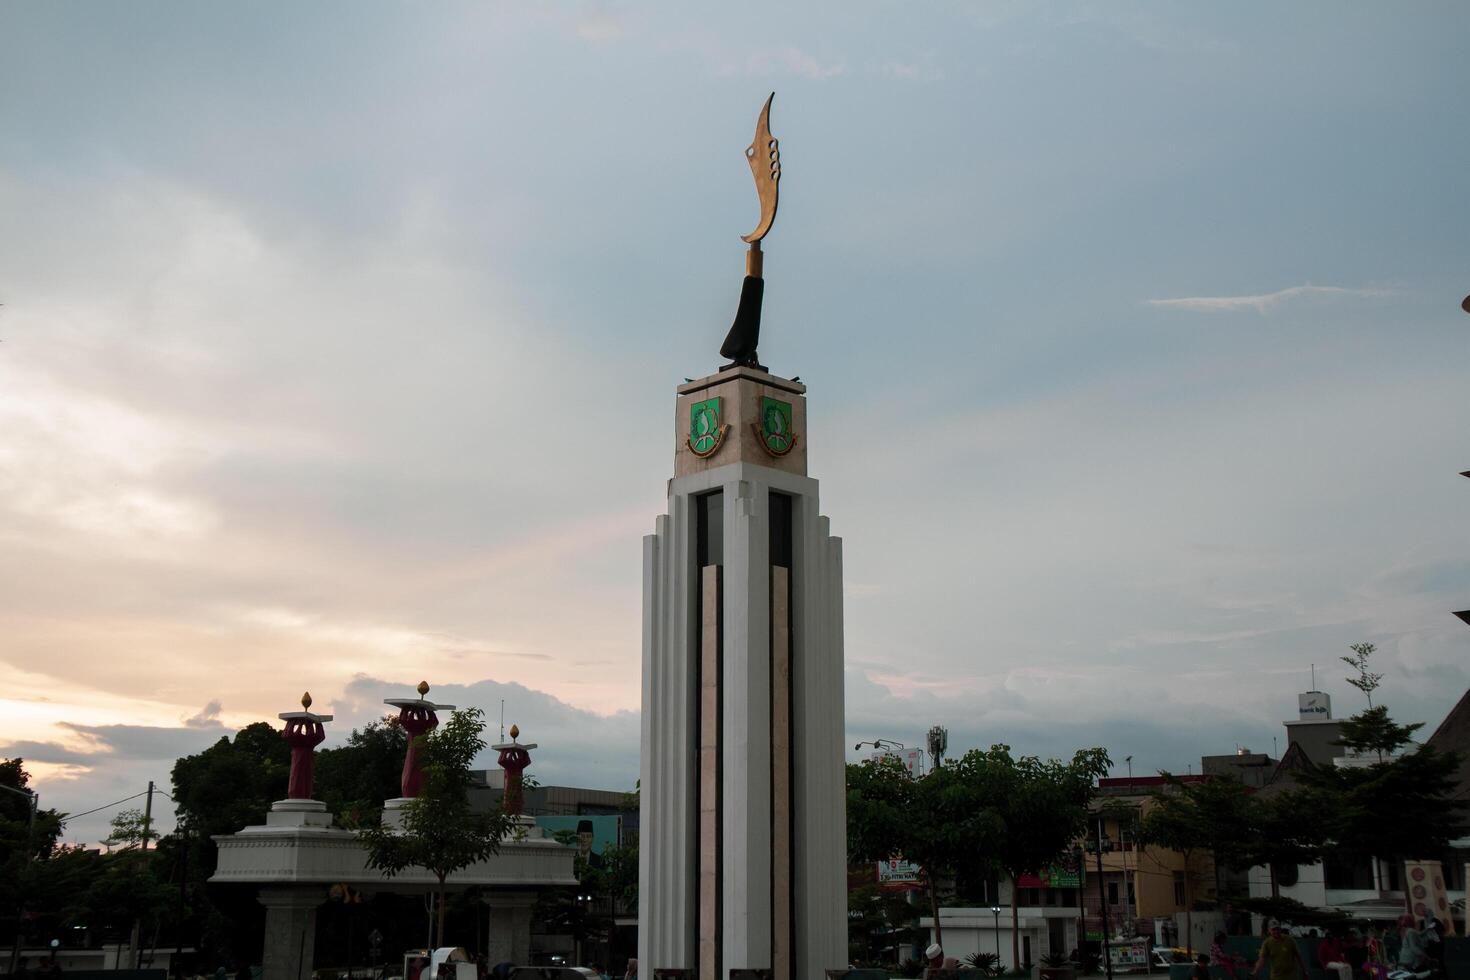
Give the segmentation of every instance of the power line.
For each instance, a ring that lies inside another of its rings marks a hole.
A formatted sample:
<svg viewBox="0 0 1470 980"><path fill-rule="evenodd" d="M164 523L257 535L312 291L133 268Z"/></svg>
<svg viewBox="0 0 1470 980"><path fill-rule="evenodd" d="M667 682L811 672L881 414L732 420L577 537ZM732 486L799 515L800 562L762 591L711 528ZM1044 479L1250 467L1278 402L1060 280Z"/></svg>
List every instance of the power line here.
<svg viewBox="0 0 1470 980"><path fill-rule="evenodd" d="M107 809L146 795L146 790L133 795L93 809L73 814L68 814L61 818L60 823L64 824L71 820Z"/></svg>

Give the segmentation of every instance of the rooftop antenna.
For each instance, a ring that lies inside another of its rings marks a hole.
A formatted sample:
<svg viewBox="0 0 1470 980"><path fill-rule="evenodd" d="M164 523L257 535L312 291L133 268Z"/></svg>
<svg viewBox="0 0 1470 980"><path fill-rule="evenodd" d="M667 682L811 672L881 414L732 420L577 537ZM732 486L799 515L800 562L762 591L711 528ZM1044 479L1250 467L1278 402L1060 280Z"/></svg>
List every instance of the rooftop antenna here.
<svg viewBox="0 0 1470 980"><path fill-rule="evenodd" d="M1315 692L1317 690L1315 682L1315 665L1314 662L1311 666L1311 690Z"/></svg>
<svg viewBox="0 0 1470 980"><path fill-rule="evenodd" d="M505 743L506 733L504 719L505 700L503 697L500 701L500 739L501 743Z"/></svg>

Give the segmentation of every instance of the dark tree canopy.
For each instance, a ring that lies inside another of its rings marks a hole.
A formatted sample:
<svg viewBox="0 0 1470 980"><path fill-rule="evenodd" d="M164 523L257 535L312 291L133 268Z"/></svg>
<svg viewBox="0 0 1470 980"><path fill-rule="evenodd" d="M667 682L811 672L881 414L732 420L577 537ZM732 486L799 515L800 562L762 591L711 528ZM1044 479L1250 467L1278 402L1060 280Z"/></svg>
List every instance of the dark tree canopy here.
<svg viewBox="0 0 1470 980"><path fill-rule="evenodd" d="M980 879L998 869L1014 875L1039 871L1068 852L1084 828L1095 781L1110 765L1104 749L1079 750L1070 762L1012 756L1009 746L997 745L986 751L973 750L915 780L894 757L848 765L847 790L849 861L879 861L898 856L921 866L939 936L937 913L941 882Z"/></svg>
<svg viewBox="0 0 1470 980"><path fill-rule="evenodd" d="M204 837L233 833L248 825L262 824L271 803L284 797L289 774L290 752L279 731L268 723L256 722L237 732L233 739L224 737L202 752L178 759L172 770L173 794L181 824L191 833Z"/></svg>
<svg viewBox="0 0 1470 980"><path fill-rule="evenodd" d="M376 823L384 802L399 795L402 766L407 747L407 733L394 719L384 719L352 731L343 746L317 751L315 763L315 798L324 802L343 827L354 828Z"/></svg>
<svg viewBox="0 0 1470 980"><path fill-rule="evenodd" d="M1340 738L1334 743L1364 754L1375 753L1381 762L1388 756L1412 743L1414 733L1425 726L1421 723L1399 725L1390 718L1386 705L1378 705L1342 721L1340 725Z"/></svg>
<svg viewBox="0 0 1470 980"><path fill-rule="evenodd" d="M1327 852L1348 861L1377 857L1393 861L1440 855L1452 841L1470 830L1462 804L1455 797L1460 756L1424 744L1391 756L1396 741L1402 748L1412 727L1395 725L1379 707L1354 717L1351 738L1366 738L1389 747L1382 760L1365 766L1322 766L1303 769L1297 775L1299 787L1281 796L1281 804L1315 812L1322 819Z"/></svg>
<svg viewBox="0 0 1470 980"><path fill-rule="evenodd" d="M33 825L31 815L32 801L20 794L30 792L30 774L25 770L22 758L0 760L0 785L17 792L0 791L0 867L6 867L11 858L25 860L47 856L55 846L60 836L62 814L53 809L36 809Z"/></svg>

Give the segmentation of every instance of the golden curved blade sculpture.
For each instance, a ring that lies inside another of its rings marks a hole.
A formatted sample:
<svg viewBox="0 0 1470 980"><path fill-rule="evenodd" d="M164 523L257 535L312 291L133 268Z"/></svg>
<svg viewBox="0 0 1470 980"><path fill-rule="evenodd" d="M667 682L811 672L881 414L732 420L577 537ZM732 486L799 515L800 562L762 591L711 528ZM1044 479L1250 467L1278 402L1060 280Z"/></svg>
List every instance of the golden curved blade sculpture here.
<svg viewBox="0 0 1470 980"><path fill-rule="evenodd" d="M742 236L742 240L754 246L769 232L776 216L780 173L779 141L770 133L769 117L774 91L768 98L759 116L754 139L745 152L755 181L761 208L760 222L750 234Z"/></svg>

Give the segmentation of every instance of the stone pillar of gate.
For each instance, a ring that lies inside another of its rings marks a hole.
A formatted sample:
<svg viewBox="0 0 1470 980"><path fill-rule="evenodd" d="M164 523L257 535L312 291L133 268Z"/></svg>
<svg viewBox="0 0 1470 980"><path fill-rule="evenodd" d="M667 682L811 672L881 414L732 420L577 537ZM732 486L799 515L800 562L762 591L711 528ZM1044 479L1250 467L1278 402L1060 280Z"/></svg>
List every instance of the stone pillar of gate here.
<svg viewBox="0 0 1470 980"><path fill-rule="evenodd" d="M530 965L531 912L536 896L534 892L497 891L491 891L485 901L489 905L486 962L490 966L508 962L518 966Z"/></svg>
<svg viewBox="0 0 1470 980"><path fill-rule="evenodd" d="M258 899L266 909L262 980L310 980L313 965L316 912L326 896L323 885L304 886L267 886L260 889Z"/></svg>

